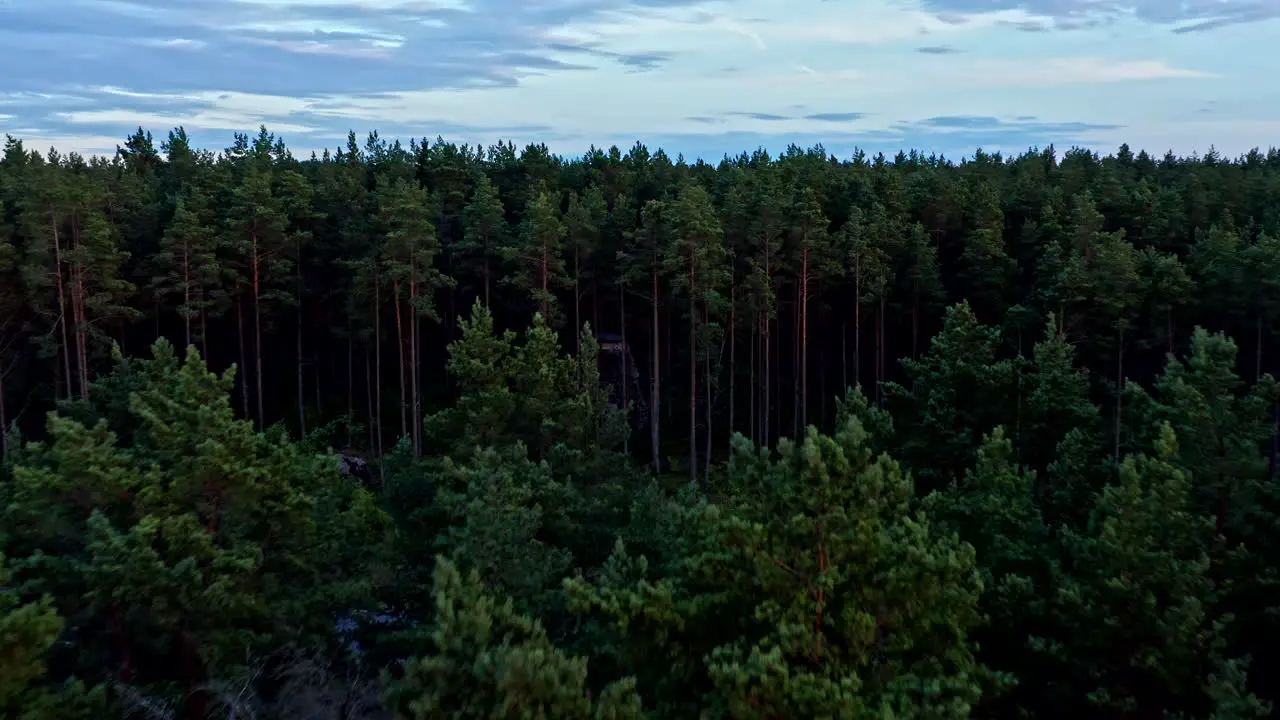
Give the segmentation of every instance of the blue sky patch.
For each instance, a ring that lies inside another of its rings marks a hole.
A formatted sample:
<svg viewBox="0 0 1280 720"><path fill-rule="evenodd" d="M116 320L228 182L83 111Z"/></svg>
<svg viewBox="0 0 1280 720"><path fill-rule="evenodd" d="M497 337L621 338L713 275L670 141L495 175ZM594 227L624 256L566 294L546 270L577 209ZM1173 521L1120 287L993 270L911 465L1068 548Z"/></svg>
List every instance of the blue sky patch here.
<svg viewBox="0 0 1280 720"><path fill-rule="evenodd" d="M1123 142L1152 151L1241 153L1280 138L1280 91L1272 90L1280 59L1269 51L1280 28L1280 0L694 0L46 0L0 4L0 132L24 137L32 146L107 153L139 124L160 136L180 124L204 147L225 148L235 131L253 131L261 123L286 139L296 154L341 145L349 129L403 139L441 136L466 143L545 142L563 155L640 140L692 158L819 143L838 155L859 147L872 152L914 148L958 157L979 148L1015 152L1051 143L1111 150Z"/></svg>

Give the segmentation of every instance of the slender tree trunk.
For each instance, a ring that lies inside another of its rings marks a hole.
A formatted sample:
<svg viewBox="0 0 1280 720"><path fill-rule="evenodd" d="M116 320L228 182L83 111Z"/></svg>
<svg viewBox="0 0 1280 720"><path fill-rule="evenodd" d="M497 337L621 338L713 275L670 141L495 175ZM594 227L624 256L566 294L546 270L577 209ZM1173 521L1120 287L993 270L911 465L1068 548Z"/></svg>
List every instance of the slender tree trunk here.
<svg viewBox="0 0 1280 720"><path fill-rule="evenodd" d="M83 272L83 267L78 260L73 267L73 272L75 280L75 290L73 300L73 309L75 314L76 326L75 334L78 358L79 383L81 398L87 400L89 393L89 376L87 362L88 323L85 309L85 290Z"/></svg>
<svg viewBox="0 0 1280 720"><path fill-rule="evenodd" d="M305 399L303 337L303 320L302 297L298 298L296 318L295 349L297 357L297 382L298 412L300 435L302 439L306 438L307 433L305 413Z"/></svg>
<svg viewBox="0 0 1280 720"><path fill-rule="evenodd" d="M385 481L385 473L383 464L381 460L384 455L384 448L382 396L382 358L380 334L380 276L375 262L374 277L374 297L375 301L373 323L374 327L375 379L375 398L376 448L380 471L380 480Z"/></svg>
<svg viewBox="0 0 1280 720"><path fill-rule="evenodd" d="M764 391L762 411L763 428L762 443L767 446L771 443L771 434L772 390L773 376L771 369L772 346L771 341L771 319L767 314L764 319L763 350L764 373L763 378Z"/></svg>
<svg viewBox="0 0 1280 720"><path fill-rule="evenodd" d="M706 404L704 415L706 421L704 471L703 478L709 478L713 437L712 406L712 377L710 351L708 351L704 360L705 376L705 396ZM704 324L709 326L709 309L704 305Z"/></svg>
<svg viewBox="0 0 1280 720"><path fill-rule="evenodd" d="M1118 340L1117 365L1117 391L1114 422L1114 460L1118 467L1120 461L1121 428L1122 416L1122 405L1124 385L1123 365L1124 357L1124 336L1123 329L1119 329L1117 334Z"/></svg>
<svg viewBox="0 0 1280 720"><path fill-rule="evenodd" d="M421 453L420 411L420 398L419 375L420 359L418 354L419 338L419 319L415 303L417 289L415 280L410 279L410 300L409 313L410 335L410 351L412 410L412 440L415 457L420 457Z"/></svg>
<svg viewBox="0 0 1280 720"><path fill-rule="evenodd" d="M71 397L73 390L71 370L71 354L72 350L67 323L67 314L62 270L61 243L57 218L53 216L51 224L55 253L55 268L56 288L59 312L59 321L61 328L64 369L67 397Z"/></svg>
<svg viewBox="0 0 1280 720"><path fill-rule="evenodd" d="M490 260L487 246L485 250L483 269L484 293L484 300L486 309L491 309L491 300L490 289L491 281Z"/></svg>
<svg viewBox="0 0 1280 720"><path fill-rule="evenodd" d="M750 331L751 344L749 358L749 420L750 436L753 443L759 443L758 422L756 411L758 389L756 385L756 372L759 341L758 332L759 323L757 319Z"/></svg>
<svg viewBox="0 0 1280 720"><path fill-rule="evenodd" d="M353 440L351 432L351 426L354 421L354 344L352 334L352 322L348 314L347 331L347 410L347 420L346 445L349 447L353 445Z"/></svg>
<svg viewBox="0 0 1280 720"><path fill-rule="evenodd" d="M581 336L582 326L580 318L580 300L581 296L580 283L580 266L579 249L575 242L574 251L574 326L575 348L575 355L581 355Z"/></svg>
<svg viewBox="0 0 1280 720"><path fill-rule="evenodd" d="M184 238L183 247L184 296L183 314L185 327L185 336L186 346L190 347L192 343L191 322L191 290L188 241Z"/></svg>
<svg viewBox="0 0 1280 720"><path fill-rule="evenodd" d="M1262 314L1259 312L1256 321L1256 338L1255 361L1255 382L1259 381L1262 373L1262 367L1263 321Z"/></svg>
<svg viewBox="0 0 1280 720"><path fill-rule="evenodd" d="M658 291L659 287L657 257L655 253L652 274L652 332L653 336L652 347L653 357L651 371L651 394L650 425L653 465L655 476L661 472L660 425L660 348L659 299Z"/></svg>
<svg viewBox="0 0 1280 720"><path fill-rule="evenodd" d="M622 379L620 392L622 410L625 414L627 426L624 436L624 455L630 457L629 443L632 429L631 420L631 414L629 406L629 385L631 378L631 370L629 361L631 356L627 338L626 326L625 287L619 284L621 351Z"/></svg>
<svg viewBox="0 0 1280 720"><path fill-rule="evenodd" d="M262 375L261 309L260 304L261 289L260 282L260 260L258 252L258 239L256 233L252 237L252 277L254 297L255 335L255 379L257 395L256 399L257 403L259 430L265 429L265 420Z"/></svg>
<svg viewBox="0 0 1280 720"><path fill-rule="evenodd" d="M240 365L239 370L241 391L242 409L243 416L247 419L251 416L249 408L248 371L247 353L243 313L243 303L242 296L237 292L236 303L237 323L239 346Z"/></svg>
<svg viewBox="0 0 1280 720"><path fill-rule="evenodd" d="M802 392L803 370L801 359L803 342L802 333L802 282L796 287L796 300L793 310L793 324L792 369L793 379L792 383L793 399L792 415L793 437L800 438L802 422L801 412L803 401Z"/></svg>
<svg viewBox="0 0 1280 720"><path fill-rule="evenodd" d="M366 409L368 420L368 429L367 427L370 454L376 458L379 445L375 434L376 424L374 405L374 394L371 368L373 364L372 359L372 349L366 345L364 366L366 402Z"/></svg>
<svg viewBox="0 0 1280 720"><path fill-rule="evenodd" d="M771 367L772 346L771 341L771 324L776 298L772 272L772 253L767 236L764 240L765 249L766 309L763 320L762 346L763 356L763 401L761 409L762 419L762 444L768 446L771 441L772 386L773 378Z"/></svg>
<svg viewBox="0 0 1280 720"><path fill-rule="evenodd" d="M9 431L7 414L6 413L5 390L4 378L7 372L3 365L0 365L0 461L9 455L8 440L8 435Z"/></svg>
<svg viewBox="0 0 1280 720"><path fill-rule="evenodd" d="M312 355L312 363L314 371L314 382L317 417L324 417L323 400L324 389L321 358L319 350ZM333 355L328 355L329 367L331 374L336 364L336 360Z"/></svg>
<svg viewBox="0 0 1280 720"><path fill-rule="evenodd" d="M207 354L208 350L207 315L207 304L205 296L205 288L201 285L199 293L201 305L200 308L200 348L202 352Z"/></svg>
<svg viewBox="0 0 1280 720"><path fill-rule="evenodd" d="M300 438L305 439L307 434L305 407L304 356L303 338L305 285L302 272L303 257L302 252L301 235L295 237L296 264L295 268L296 318L295 349L297 358L297 386ZM316 367L317 378L319 373L319 363L317 358ZM317 413L319 409L317 402Z"/></svg>
<svg viewBox="0 0 1280 720"><path fill-rule="evenodd" d="M879 299L879 317L877 325L876 369L877 395L877 404L883 407L883 385L885 381L885 320L885 306L886 302L884 289L882 289Z"/></svg>
<svg viewBox="0 0 1280 720"><path fill-rule="evenodd" d="M855 386L861 386L861 376L860 372L861 362L861 300L862 296L861 285L861 276L860 269L855 266L855 296L854 300L855 318L854 379Z"/></svg>
<svg viewBox="0 0 1280 720"><path fill-rule="evenodd" d="M728 421L730 440L736 428L736 343L735 339L736 325L736 284L731 289L731 303L729 324L730 368L729 376Z"/></svg>
<svg viewBox="0 0 1280 720"><path fill-rule="evenodd" d="M689 446L690 478L691 484L696 484L698 475L696 422L697 390L697 355L696 286L695 258L691 249L689 260L689 293L690 297L689 318L690 385L689 406Z"/></svg>
<svg viewBox="0 0 1280 720"><path fill-rule="evenodd" d="M1166 324L1167 346L1167 352L1169 357L1173 357L1175 353L1174 338L1174 330L1172 314L1172 305L1166 306Z"/></svg>
<svg viewBox="0 0 1280 720"><path fill-rule="evenodd" d="M842 318L841 323L841 358L842 384L843 388L848 388L847 338L847 320Z"/></svg>
<svg viewBox="0 0 1280 720"><path fill-rule="evenodd" d="M913 293L912 320L912 360L918 359L919 317L919 297L918 293Z"/></svg>
<svg viewBox="0 0 1280 720"><path fill-rule="evenodd" d="M408 387L405 348L406 344L402 314L399 279L395 279L393 283L393 301L395 308L398 353L400 404L400 439L409 434L407 414L408 406Z"/></svg>
<svg viewBox="0 0 1280 720"><path fill-rule="evenodd" d="M549 270L548 265L549 261L548 257L549 253L545 243L542 250L540 266L541 288L542 293L541 302L541 312L544 320L549 327L551 323L549 308Z"/></svg>
<svg viewBox="0 0 1280 720"><path fill-rule="evenodd" d="M819 427L825 422L827 402L827 376L825 358L826 348L826 344L820 344L818 352L819 354L819 370L818 375L820 386L820 412L818 422Z"/></svg>
<svg viewBox="0 0 1280 720"><path fill-rule="evenodd" d="M809 416L807 410L808 388L807 381L808 359L808 327L809 277L809 248L805 247L802 253L801 290L800 297L801 301L799 310L800 314L801 328L800 358L801 366L800 419L801 421L797 437L802 437L809 422Z"/></svg>

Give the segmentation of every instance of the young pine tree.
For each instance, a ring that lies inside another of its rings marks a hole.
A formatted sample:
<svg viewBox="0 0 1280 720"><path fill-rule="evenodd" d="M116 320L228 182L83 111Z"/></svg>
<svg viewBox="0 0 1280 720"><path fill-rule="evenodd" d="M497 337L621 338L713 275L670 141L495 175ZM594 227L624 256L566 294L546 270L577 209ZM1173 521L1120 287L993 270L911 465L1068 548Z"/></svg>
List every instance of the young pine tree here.
<svg viewBox="0 0 1280 720"><path fill-rule="evenodd" d="M578 578L565 583L572 607L604 624L608 644L626 674L634 674L655 711L666 716L724 718L819 717L967 717L978 696L983 671L975 662L965 636L979 621L977 606L981 586L971 547L933 529L929 517L915 509L910 480L887 454L874 458L861 425L851 417L834 438L811 429L801 445L781 440L775 457L737 435L729 469L730 499L722 505L699 502L676 510L679 519L673 526L683 553L651 571L645 558L629 559L621 547L596 586Z"/></svg>

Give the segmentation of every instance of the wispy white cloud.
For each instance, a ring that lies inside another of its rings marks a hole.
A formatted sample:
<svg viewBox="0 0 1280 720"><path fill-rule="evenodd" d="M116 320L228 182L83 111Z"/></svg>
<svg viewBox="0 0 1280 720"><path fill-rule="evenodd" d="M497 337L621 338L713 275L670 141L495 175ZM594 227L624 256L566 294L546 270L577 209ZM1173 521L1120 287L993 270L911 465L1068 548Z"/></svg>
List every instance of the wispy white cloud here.
<svg viewBox="0 0 1280 720"><path fill-rule="evenodd" d="M1215 141L1244 147L1271 141L1270 128L1246 118L1280 117L1280 94L1260 91L1255 79L1280 71L1280 59L1265 53L1224 53L1221 47L1265 47L1268 29L1227 22L1278 0L1190 0L1181 3L1105 0L788 0L325 0L56 0L6 5L0 0L0 105L7 124L46 129L41 137L87 138L86 146L143 125L159 132L180 123L215 147L263 122L293 143L324 144L352 127L392 135L444 135L471 142L546 141L561 152L578 152L588 144L648 137L705 149L741 142L831 139L831 143L944 144L948 149L1051 141L1160 146L1175 139L1190 149ZM1005 119L962 127L918 120L944 117ZM1216 101L1215 124L1179 125L1187 118L1206 119L1201 108ZM1212 34L1183 32L1191 23L1217 23ZM1229 138L1201 136L1230 128Z"/></svg>
<svg viewBox="0 0 1280 720"><path fill-rule="evenodd" d="M1110 61L1095 57L1076 57L1021 61L977 61L942 65L932 71L926 82L949 81L972 87L995 87L1052 86L1146 81L1176 79L1205 79L1218 77L1213 73L1172 66L1160 60L1132 60Z"/></svg>

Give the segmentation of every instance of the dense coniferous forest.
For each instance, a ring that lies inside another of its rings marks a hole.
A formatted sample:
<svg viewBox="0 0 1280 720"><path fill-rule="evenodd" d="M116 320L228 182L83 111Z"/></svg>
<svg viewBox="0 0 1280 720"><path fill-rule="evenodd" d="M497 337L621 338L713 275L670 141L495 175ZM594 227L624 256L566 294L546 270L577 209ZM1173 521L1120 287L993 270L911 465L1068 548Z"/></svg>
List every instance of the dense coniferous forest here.
<svg viewBox="0 0 1280 720"><path fill-rule="evenodd" d="M8 137L0 165L0 548L0 718L95 718L1189 718L1225 720L1269 715L1280 661L1280 498L1275 479L1280 400L1280 152L1185 157L1047 149L1017 155L832 157L821 146L692 163L640 145L563 159L539 145L483 147L350 136L345 147L301 160L265 128L214 154L177 128L160 142L140 128L111 158L42 151Z"/></svg>

